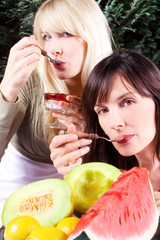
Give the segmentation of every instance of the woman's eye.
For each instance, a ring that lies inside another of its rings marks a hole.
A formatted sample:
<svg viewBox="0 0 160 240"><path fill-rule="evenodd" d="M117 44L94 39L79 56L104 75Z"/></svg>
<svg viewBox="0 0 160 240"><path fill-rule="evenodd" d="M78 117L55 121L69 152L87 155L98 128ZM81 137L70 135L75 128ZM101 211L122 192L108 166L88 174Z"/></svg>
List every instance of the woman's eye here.
<svg viewBox="0 0 160 240"><path fill-rule="evenodd" d="M126 106L130 105L134 103L134 101L130 99L126 99L128 100L124 100L122 106Z"/></svg>
<svg viewBox="0 0 160 240"><path fill-rule="evenodd" d="M64 32L62 35L65 37L72 37L73 35L72 34L68 32Z"/></svg>
<svg viewBox="0 0 160 240"><path fill-rule="evenodd" d="M43 34L42 37L44 40L48 40L51 39L51 36L47 34Z"/></svg>
<svg viewBox="0 0 160 240"><path fill-rule="evenodd" d="M98 114L96 115L102 114L106 114L104 113L108 112L108 109L104 108L98 108L100 109L95 109L95 112Z"/></svg>

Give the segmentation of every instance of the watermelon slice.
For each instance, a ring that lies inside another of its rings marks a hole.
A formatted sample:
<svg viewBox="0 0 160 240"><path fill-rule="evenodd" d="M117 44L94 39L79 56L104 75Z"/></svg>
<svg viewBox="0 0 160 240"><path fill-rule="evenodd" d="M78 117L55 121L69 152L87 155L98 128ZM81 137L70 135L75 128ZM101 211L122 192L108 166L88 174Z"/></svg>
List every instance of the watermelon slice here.
<svg viewBox="0 0 160 240"><path fill-rule="evenodd" d="M151 184L150 185L148 170L144 168L139 168L135 167L130 170L126 172L119 176L118 180L112 184L110 190L104 193L100 199L94 203L90 209L82 216L74 230L69 237L68 240L89 240L87 239L94 240L150 240L154 235L158 226L159 216L157 207L155 201Z"/></svg>

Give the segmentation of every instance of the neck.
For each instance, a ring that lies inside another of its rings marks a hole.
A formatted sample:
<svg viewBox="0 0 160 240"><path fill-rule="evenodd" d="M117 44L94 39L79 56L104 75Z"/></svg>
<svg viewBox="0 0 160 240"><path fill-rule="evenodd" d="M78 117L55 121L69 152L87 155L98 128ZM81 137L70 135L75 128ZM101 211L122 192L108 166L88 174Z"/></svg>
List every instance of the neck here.
<svg viewBox="0 0 160 240"><path fill-rule="evenodd" d="M144 167L148 169L150 171L154 166L155 162L157 158L155 155L155 147L153 142L150 144L144 149L135 155L138 161L140 167Z"/></svg>
<svg viewBox="0 0 160 240"><path fill-rule="evenodd" d="M160 190L160 162L157 156L154 154L153 149L149 148L144 150L142 150L144 151L137 154L136 153L136 157L138 161L139 165L139 167L147 168L149 172L150 181L151 181L153 188L156 191Z"/></svg>
<svg viewBox="0 0 160 240"><path fill-rule="evenodd" d="M73 95L77 95L75 96L81 97L82 95L82 91L83 89L81 80L81 76L80 74L71 79L65 80L67 86L70 94Z"/></svg>

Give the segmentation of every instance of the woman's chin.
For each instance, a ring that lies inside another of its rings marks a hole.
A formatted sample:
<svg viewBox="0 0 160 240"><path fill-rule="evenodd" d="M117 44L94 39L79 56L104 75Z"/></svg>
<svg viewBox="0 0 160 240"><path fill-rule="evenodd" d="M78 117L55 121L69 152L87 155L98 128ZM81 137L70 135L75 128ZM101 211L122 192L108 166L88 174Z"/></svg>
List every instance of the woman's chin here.
<svg viewBox="0 0 160 240"><path fill-rule="evenodd" d="M126 152L122 151L118 151L121 155L125 157L129 157L136 154L134 153L136 152L132 152L126 151L128 152L124 151Z"/></svg>

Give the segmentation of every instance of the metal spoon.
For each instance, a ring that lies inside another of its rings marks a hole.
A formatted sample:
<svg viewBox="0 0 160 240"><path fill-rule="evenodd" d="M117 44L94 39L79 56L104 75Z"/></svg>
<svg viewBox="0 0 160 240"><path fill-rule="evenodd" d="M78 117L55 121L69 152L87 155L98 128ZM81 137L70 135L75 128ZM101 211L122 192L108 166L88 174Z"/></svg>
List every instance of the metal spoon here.
<svg viewBox="0 0 160 240"><path fill-rule="evenodd" d="M90 133L75 132L72 132L72 133L77 135L79 139L83 138L94 139L103 139L109 142L117 142L122 140L123 139L125 138L110 139L103 137L98 136L98 134Z"/></svg>
<svg viewBox="0 0 160 240"><path fill-rule="evenodd" d="M61 65L61 61L53 59L49 56L48 56L47 52L43 49L41 49L41 54L44 56L48 57L51 63L59 65L60 63Z"/></svg>

